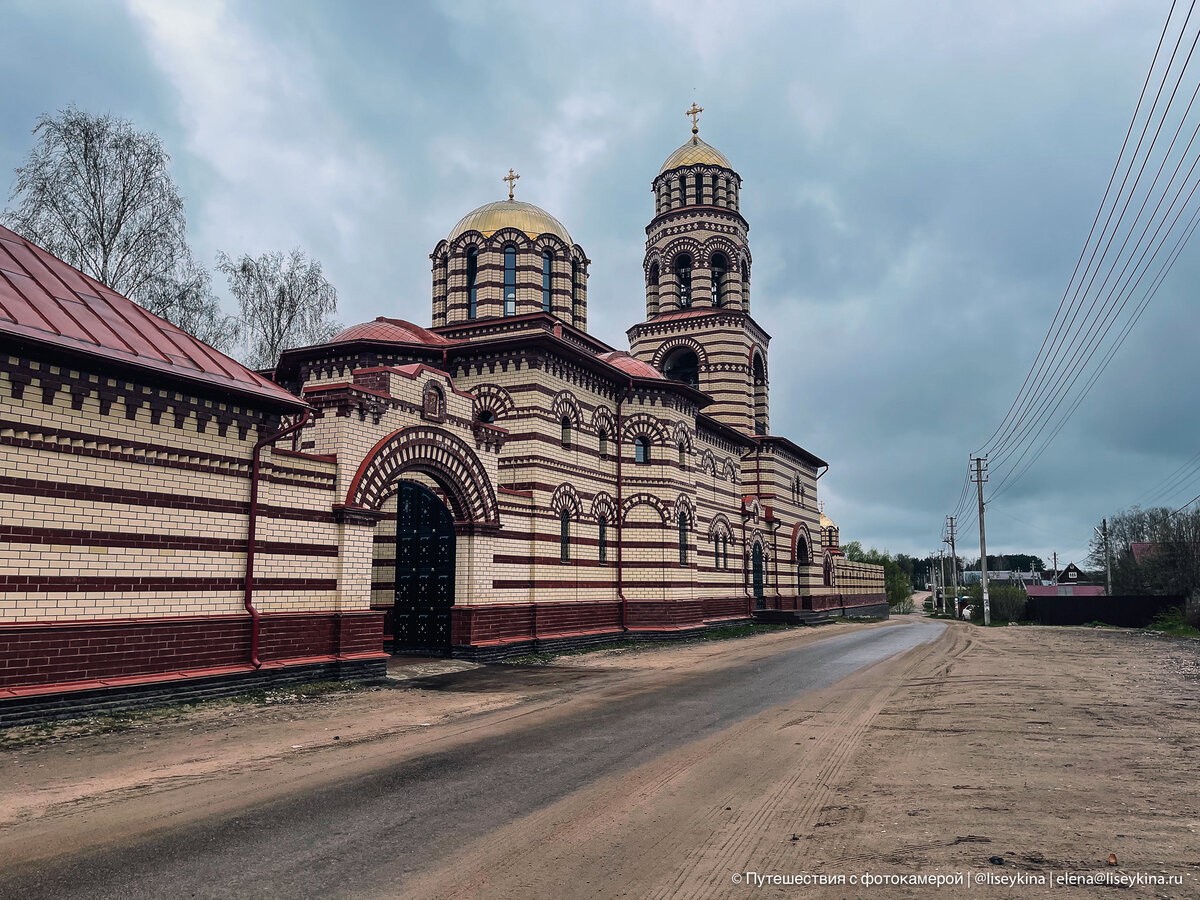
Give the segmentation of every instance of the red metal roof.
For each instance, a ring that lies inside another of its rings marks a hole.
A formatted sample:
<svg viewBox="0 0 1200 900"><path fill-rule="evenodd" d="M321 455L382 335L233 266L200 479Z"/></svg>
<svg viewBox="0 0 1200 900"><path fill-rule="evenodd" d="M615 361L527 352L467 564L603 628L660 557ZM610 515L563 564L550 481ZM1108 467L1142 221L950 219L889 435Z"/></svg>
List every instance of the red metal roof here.
<svg viewBox="0 0 1200 900"><path fill-rule="evenodd" d="M253 396L292 407L304 407L303 401L170 323L154 315L8 229L0 225L0 333L225 390Z"/></svg>
<svg viewBox="0 0 1200 900"><path fill-rule="evenodd" d="M598 356L602 360L634 377L659 380L666 380L662 373L649 364L635 358L623 351L615 350Z"/></svg>
<svg viewBox="0 0 1200 900"><path fill-rule="evenodd" d="M442 336L422 327L403 320L378 317L375 320L351 326L331 339L329 343L337 343L360 340L423 344L447 345L453 342Z"/></svg>

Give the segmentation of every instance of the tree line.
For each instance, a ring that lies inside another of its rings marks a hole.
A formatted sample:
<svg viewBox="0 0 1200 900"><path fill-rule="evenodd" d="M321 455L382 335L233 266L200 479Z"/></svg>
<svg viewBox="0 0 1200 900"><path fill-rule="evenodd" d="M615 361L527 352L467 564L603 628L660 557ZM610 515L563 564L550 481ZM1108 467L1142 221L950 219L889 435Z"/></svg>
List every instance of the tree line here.
<svg viewBox="0 0 1200 900"><path fill-rule="evenodd" d="M169 172L170 157L157 134L137 131L130 121L111 115L95 115L70 106L54 115L41 115L32 132L36 141L24 164L17 167L10 199L15 205L2 213L8 227L100 282L221 351L237 357L252 369L273 367L284 349L326 341L341 328L332 318L337 306L337 291L324 276L321 263L301 249L234 256L218 251L213 268L224 276L239 311L226 315L213 291L211 272L194 257L188 243L183 199Z"/></svg>
<svg viewBox="0 0 1200 900"><path fill-rule="evenodd" d="M1113 595L1170 595L1190 598L1200 590L1200 510L1173 511L1163 507L1145 509L1134 507L1109 516L1107 524ZM1094 535L1089 548L1089 564L1100 572L1105 570L1105 550L1102 538Z"/></svg>

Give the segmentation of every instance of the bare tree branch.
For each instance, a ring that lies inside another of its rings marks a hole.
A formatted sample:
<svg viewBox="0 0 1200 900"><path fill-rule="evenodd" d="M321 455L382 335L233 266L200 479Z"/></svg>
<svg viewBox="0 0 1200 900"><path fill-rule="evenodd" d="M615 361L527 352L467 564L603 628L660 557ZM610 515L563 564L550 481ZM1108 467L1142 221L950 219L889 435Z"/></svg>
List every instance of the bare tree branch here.
<svg viewBox="0 0 1200 900"><path fill-rule="evenodd" d="M246 344L245 361L253 368L266 368L275 366L282 350L325 342L340 330L340 325L329 318L336 310L337 291L324 277L319 260L309 260L305 252L297 247L285 257L281 252L266 253L256 258L247 255L235 260L221 252L217 258L217 269L226 275L231 292L239 303L241 312L239 325Z"/></svg>

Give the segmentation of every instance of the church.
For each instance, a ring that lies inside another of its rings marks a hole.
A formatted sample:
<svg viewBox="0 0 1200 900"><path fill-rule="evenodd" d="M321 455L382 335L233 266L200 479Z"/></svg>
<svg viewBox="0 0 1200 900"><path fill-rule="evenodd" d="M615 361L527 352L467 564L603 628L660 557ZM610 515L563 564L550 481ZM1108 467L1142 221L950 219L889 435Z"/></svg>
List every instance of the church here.
<svg viewBox="0 0 1200 900"><path fill-rule="evenodd" d="M645 319L628 329L629 351L611 347L587 333L589 257L560 220L515 196L516 172L508 171L508 196L467 213L433 249L430 327L386 316L348 328L324 344L286 350L272 371L251 372L8 230L0 229L0 493L0 660L0 713L142 693L226 690L264 680L379 676L389 651L486 659L621 640L659 640L701 633L714 625L749 621L804 622L835 615L888 615L881 567L848 561L818 498L825 460L770 428L769 333L752 317L752 255L740 207L741 177L723 154L700 138L693 104L691 138L667 157L651 182L653 205L644 255Z"/></svg>

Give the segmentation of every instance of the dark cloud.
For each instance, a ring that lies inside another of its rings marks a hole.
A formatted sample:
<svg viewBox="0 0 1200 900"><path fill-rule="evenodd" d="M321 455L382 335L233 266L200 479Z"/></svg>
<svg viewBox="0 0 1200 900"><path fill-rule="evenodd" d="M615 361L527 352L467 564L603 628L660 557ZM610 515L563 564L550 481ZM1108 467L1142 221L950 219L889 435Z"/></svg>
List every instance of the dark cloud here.
<svg viewBox="0 0 1200 900"><path fill-rule="evenodd" d="M35 116L70 103L127 116L168 140L199 256L304 246L322 260L342 295L342 317L350 322L384 314L429 321L428 252L465 211L503 195L500 178L511 165L523 174L518 193L558 216L592 257L592 333L621 348L626 327L643 317L641 258L651 207L649 184L662 160L689 135L682 111L695 97L705 108L701 134L728 155L744 178L743 211L752 225L754 315L771 334L772 426L834 463L821 489L847 540L920 554L936 547L943 517L958 501L968 454L992 434L1020 385L1068 281L1133 108L1167 8L1129 2L963 4L483 3L427 4L276 2L201 6L132 0L125 7L78 3L8 4L1 73L12 89L0 97L0 170L9 171L26 155ZM988 520L990 548L1017 552L1083 548L1098 518L1127 505L1193 453L1200 436L1185 401L1197 375L1188 300L1197 267L1188 251L1092 395L1034 468L998 499Z"/></svg>

